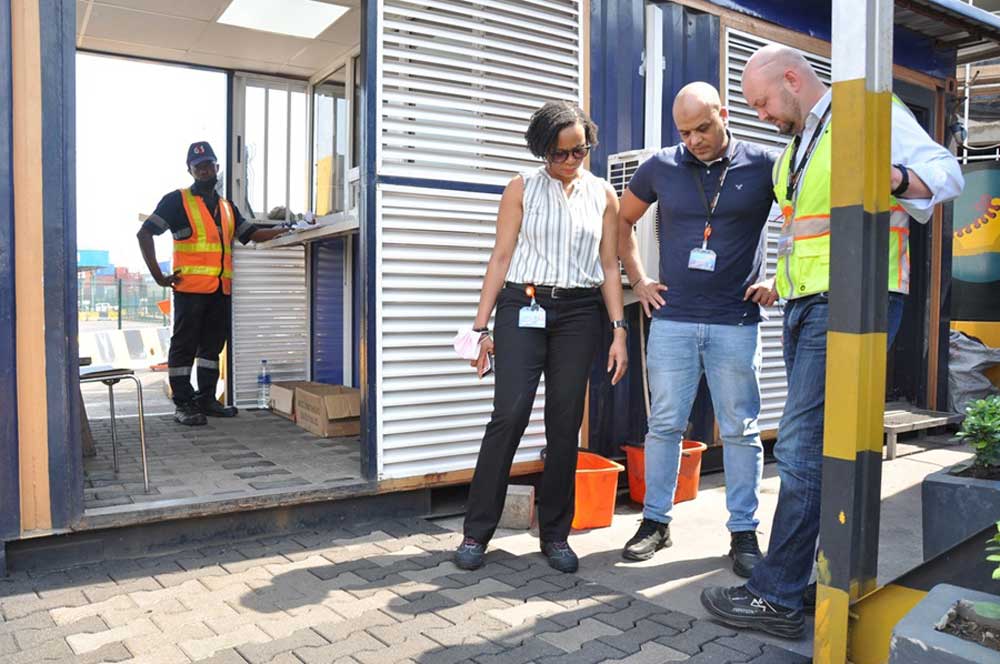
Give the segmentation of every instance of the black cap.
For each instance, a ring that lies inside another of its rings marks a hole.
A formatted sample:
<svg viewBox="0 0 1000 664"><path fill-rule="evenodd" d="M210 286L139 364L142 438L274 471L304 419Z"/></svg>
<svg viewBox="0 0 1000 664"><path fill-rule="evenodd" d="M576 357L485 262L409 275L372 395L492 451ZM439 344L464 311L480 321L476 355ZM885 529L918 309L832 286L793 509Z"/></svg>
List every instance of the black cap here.
<svg viewBox="0 0 1000 664"><path fill-rule="evenodd" d="M200 163L207 161L217 161L215 153L209 143L205 141L201 141L190 144L187 154L187 165L189 168Z"/></svg>

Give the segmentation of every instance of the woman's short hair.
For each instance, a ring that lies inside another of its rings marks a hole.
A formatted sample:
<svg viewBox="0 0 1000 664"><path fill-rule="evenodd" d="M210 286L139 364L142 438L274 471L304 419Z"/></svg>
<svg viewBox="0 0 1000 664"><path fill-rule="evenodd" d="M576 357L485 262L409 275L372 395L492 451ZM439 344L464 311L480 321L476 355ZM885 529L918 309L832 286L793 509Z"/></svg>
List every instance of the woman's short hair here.
<svg viewBox="0 0 1000 664"><path fill-rule="evenodd" d="M584 129L586 144L591 145L597 145L598 127L578 105L569 101L551 101L546 103L532 115L525 136L528 148L534 156L544 159L557 145L558 135L563 129L580 123Z"/></svg>

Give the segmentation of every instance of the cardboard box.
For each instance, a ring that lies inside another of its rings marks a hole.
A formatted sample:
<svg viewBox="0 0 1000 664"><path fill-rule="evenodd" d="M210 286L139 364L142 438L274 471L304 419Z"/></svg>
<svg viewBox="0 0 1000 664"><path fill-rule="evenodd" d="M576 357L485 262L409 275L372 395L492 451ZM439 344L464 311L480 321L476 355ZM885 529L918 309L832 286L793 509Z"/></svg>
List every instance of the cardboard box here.
<svg viewBox="0 0 1000 664"><path fill-rule="evenodd" d="M295 418L294 413L295 391L297 387L314 384L309 381L283 381L281 382L272 383L270 391L270 407L273 412L294 422Z"/></svg>
<svg viewBox="0 0 1000 664"><path fill-rule="evenodd" d="M311 383L304 386L297 386L295 392L295 414L297 425L320 437L332 437L358 435L360 431L360 393L358 389L337 385Z"/></svg>

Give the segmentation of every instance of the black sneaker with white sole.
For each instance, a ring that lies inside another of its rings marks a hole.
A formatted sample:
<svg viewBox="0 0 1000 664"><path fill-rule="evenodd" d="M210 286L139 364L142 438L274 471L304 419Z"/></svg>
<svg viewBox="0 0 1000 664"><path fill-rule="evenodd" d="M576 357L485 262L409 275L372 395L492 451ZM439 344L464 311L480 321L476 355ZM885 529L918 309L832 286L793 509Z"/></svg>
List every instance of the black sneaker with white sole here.
<svg viewBox="0 0 1000 664"><path fill-rule="evenodd" d="M761 631L782 638L794 639L802 636L805 626L805 621L802 611L773 604L753 593L745 585L727 588L711 587L701 591L701 601L706 610L721 622L731 627Z"/></svg>
<svg viewBox="0 0 1000 664"><path fill-rule="evenodd" d="M753 567L764 557L760 549L755 531L741 531L731 533L731 547L728 555L733 561L733 572L744 578L749 578Z"/></svg>
<svg viewBox="0 0 1000 664"><path fill-rule="evenodd" d="M642 561L650 559L659 550L672 545L670 534L669 524L658 522L654 520L643 518L636 533L626 544L622 552L622 557L629 560Z"/></svg>

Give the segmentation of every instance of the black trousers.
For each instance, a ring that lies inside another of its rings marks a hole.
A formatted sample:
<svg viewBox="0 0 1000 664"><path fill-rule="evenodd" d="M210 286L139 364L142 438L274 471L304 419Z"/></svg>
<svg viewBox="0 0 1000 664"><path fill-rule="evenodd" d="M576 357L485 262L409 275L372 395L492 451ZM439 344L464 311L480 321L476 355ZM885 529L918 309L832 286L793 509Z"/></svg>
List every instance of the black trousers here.
<svg viewBox="0 0 1000 664"><path fill-rule="evenodd" d="M200 294L175 292L173 302L174 322L168 357L169 378L175 404L188 403L202 396L214 398L219 374L219 356L230 335L231 317L231 296L225 295L220 287L214 294ZM193 390L190 379L192 368L196 357L198 391Z"/></svg>
<svg viewBox="0 0 1000 664"><path fill-rule="evenodd" d="M540 376L545 375L545 405L546 457L537 501L541 541L562 541L567 539L574 514L575 480L579 431L582 419L587 381L600 334L600 294L595 293L573 298L559 299L538 295L535 300L546 310L546 329L520 328L518 322L519 310L531 301L521 290L507 287L499 295L495 320L495 391L493 412L482 442L466 508L464 534L486 544L493 535L503 509L512 461L529 420Z"/></svg>

